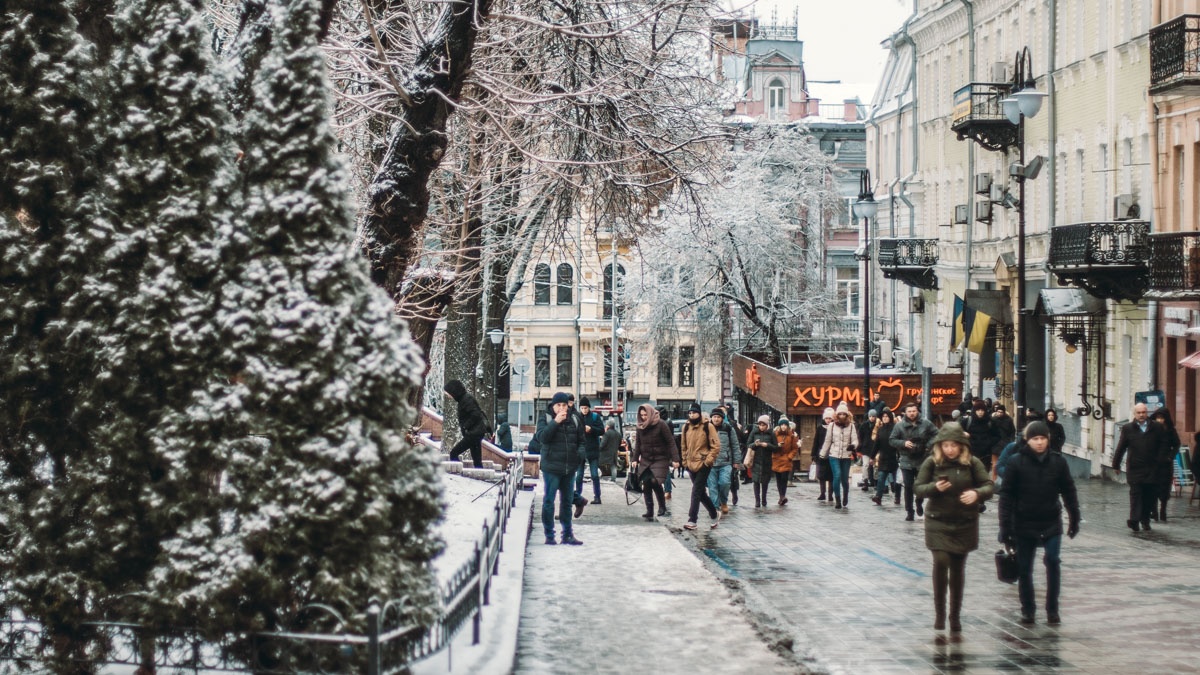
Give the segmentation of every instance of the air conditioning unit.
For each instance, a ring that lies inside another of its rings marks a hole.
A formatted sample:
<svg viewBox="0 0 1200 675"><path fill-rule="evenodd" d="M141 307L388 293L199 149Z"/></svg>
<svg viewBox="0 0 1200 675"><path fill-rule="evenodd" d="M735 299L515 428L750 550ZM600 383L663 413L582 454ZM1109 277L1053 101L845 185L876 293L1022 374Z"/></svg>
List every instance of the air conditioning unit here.
<svg viewBox="0 0 1200 675"><path fill-rule="evenodd" d="M1004 186L998 183L994 183L987 194L990 201L994 203L999 203L1003 201L1006 193L1006 190Z"/></svg>
<svg viewBox="0 0 1200 675"><path fill-rule="evenodd" d="M994 83L1004 83L1009 81L1008 70L1009 62L1005 62L993 62L991 70L991 81Z"/></svg>
<svg viewBox="0 0 1200 675"><path fill-rule="evenodd" d="M879 362L882 365L890 365L894 362L893 355L893 342L889 339L883 339L878 342L880 351Z"/></svg>
<svg viewBox="0 0 1200 675"><path fill-rule="evenodd" d="M975 175L974 180L975 188L975 193L981 195L988 195L993 185L993 176L989 173L981 173Z"/></svg>
<svg viewBox="0 0 1200 675"><path fill-rule="evenodd" d="M1140 208L1132 194L1122 194L1115 197L1113 203L1113 218L1118 221L1135 219L1140 218Z"/></svg>
<svg viewBox="0 0 1200 675"><path fill-rule="evenodd" d="M909 297L909 314L922 314L925 310L925 299L923 295L918 294Z"/></svg>
<svg viewBox="0 0 1200 675"><path fill-rule="evenodd" d="M965 204L955 205L954 218L954 224L968 224L968 206Z"/></svg>
<svg viewBox="0 0 1200 675"><path fill-rule="evenodd" d="M952 368L959 368L963 366L963 359L964 357L962 349L956 349L948 352L948 366Z"/></svg>
<svg viewBox="0 0 1200 675"><path fill-rule="evenodd" d="M894 361L894 367L897 369L904 369L909 366L911 359L907 350L898 349L893 351Z"/></svg>
<svg viewBox="0 0 1200 675"><path fill-rule="evenodd" d="M855 369L860 369L864 368L864 363L862 354L856 354L853 361Z"/></svg>
<svg viewBox="0 0 1200 675"><path fill-rule="evenodd" d="M992 221L992 203L989 201L980 201L975 203L975 221L984 222L990 224Z"/></svg>

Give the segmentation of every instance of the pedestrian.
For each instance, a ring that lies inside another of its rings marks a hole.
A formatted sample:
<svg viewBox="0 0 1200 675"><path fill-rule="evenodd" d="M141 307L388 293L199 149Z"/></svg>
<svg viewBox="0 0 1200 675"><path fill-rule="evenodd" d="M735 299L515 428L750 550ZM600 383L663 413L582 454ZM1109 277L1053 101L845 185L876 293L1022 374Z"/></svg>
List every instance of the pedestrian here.
<svg viewBox="0 0 1200 675"><path fill-rule="evenodd" d="M458 380L449 380L444 386L444 395L455 401L461 438L448 453L452 461L459 461L462 453L469 450L475 468L482 468L482 441L491 431L485 416L475 398L467 392L465 386Z"/></svg>
<svg viewBox="0 0 1200 675"><path fill-rule="evenodd" d="M1008 415L1006 408L1003 403L996 403L993 410L992 419L998 438L998 442L993 448L993 456L985 460L981 456L980 458L987 466L991 467L991 460L998 455L1001 448L1008 443L1016 439L1017 435L1014 421L1012 417Z"/></svg>
<svg viewBox="0 0 1200 675"><path fill-rule="evenodd" d="M867 416L870 417L870 413L874 412L876 417L887 408L886 402L883 399L879 391L877 389L872 395L871 400L867 408Z"/></svg>
<svg viewBox="0 0 1200 675"><path fill-rule="evenodd" d="M827 434L829 425L833 423L835 412L832 407L827 407L822 413L822 422L817 425L811 450L811 462L817 466L817 476L820 492L818 502L825 502L832 501L832 489L828 489L828 499L827 490L831 481L831 470L829 464L829 460L820 454Z"/></svg>
<svg viewBox="0 0 1200 675"><path fill-rule="evenodd" d="M831 470L832 492L836 509L848 508L850 466L860 441L857 428L853 421L847 404L843 401L837 407L833 423L828 427L820 456L828 459Z"/></svg>
<svg viewBox="0 0 1200 675"><path fill-rule="evenodd" d="M775 426L775 435L778 448L773 452L771 469L774 473L779 497L778 506L786 505L788 501L787 494L788 483L794 466L793 462L799 455L799 438L792 428L789 420L782 416Z"/></svg>
<svg viewBox="0 0 1200 675"><path fill-rule="evenodd" d="M893 413L889 410L885 410L876 421L876 426L871 432L876 442L876 455L873 461L876 479L875 496L871 498L874 503L881 506L883 498L887 493L889 485L896 486L896 474L898 470L898 454L896 449L888 442L891 432L895 425ZM894 502L897 506L900 502L900 491L894 489Z"/></svg>
<svg viewBox="0 0 1200 675"><path fill-rule="evenodd" d="M914 521L914 501L916 516L924 516L923 499L914 490L917 473L925 459L929 442L938 431L932 423L922 418L917 401L910 401L902 407L903 417L896 424L888 440L898 455L898 464L902 478L905 508L907 513L906 521Z"/></svg>
<svg viewBox="0 0 1200 675"><path fill-rule="evenodd" d="M1034 421L1027 425L1015 454L1005 460L1003 483L999 490L999 538L1008 548L1016 550L1019 574L1020 621L1024 624L1034 624L1036 606L1033 582L1033 562L1038 546L1043 547L1043 562L1046 572L1046 595L1045 608L1048 624L1060 624L1059 601L1061 581L1062 511L1065 503L1068 517L1067 537L1074 538L1079 531L1081 516L1075 484L1066 460L1061 454L1050 451L1050 428L1044 421Z"/></svg>
<svg viewBox="0 0 1200 675"><path fill-rule="evenodd" d="M965 417L971 415L974 407L974 398L971 391L964 392L963 401L956 408L959 412L961 417Z"/></svg>
<svg viewBox="0 0 1200 675"><path fill-rule="evenodd" d="M1065 445L1066 437L1064 426L1058 420L1058 412L1053 408L1047 408L1044 420L1049 430L1050 450L1057 453L1061 453Z"/></svg>
<svg viewBox="0 0 1200 675"><path fill-rule="evenodd" d="M711 528L715 529L719 524L721 513L709 495L708 488L709 476L720 450L720 443L716 430L711 423L703 418L701 409L698 403L692 402L687 415L687 420L681 431L681 451L682 465L689 473L692 484L687 523L683 527L689 530L696 530L699 507L703 505L711 520Z"/></svg>
<svg viewBox="0 0 1200 675"><path fill-rule="evenodd" d="M767 495L772 469L772 461L773 455L778 448L776 437L771 428L771 421L769 416L764 414L758 418L755 429L749 435L747 445L747 454L744 461L751 475L755 497L755 508L765 507L767 503Z"/></svg>
<svg viewBox="0 0 1200 675"><path fill-rule="evenodd" d="M988 471L978 459L971 456L969 437L960 425L951 422L944 425L932 439L932 455L921 463L915 486L918 496L928 500L925 516L925 543L933 557L933 592L935 612L934 629L942 630L948 617L950 632L961 632L961 609L965 585L965 570L968 553L978 548L980 504L992 496L994 487ZM947 616L947 589L950 609Z"/></svg>
<svg viewBox="0 0 1200 675"><path fill-rule="evenodd" d="M535 436L541 449L540 465L543 481L542 521L547 545L556 545L554 520L555 504L557 495L559 518L562 528L562 543L572 545L583 544L573 534L571 505L575 505L575 517L581 515L586 502L575 496L571 488L571 483L581 459L585 455L583 431L577 420L569 411L568 394L559 391L552 398L549 408L538 423Z"/></svg>
<svg viewBox="0 0 1200 675"><path fill-rule="evenodd" d="M496 419L496 429L494 441L496 445L506 452L512 452L513 446L511 427L508 422L507 414L502 412L497 414Z"/></svg>
<svg viewBox="0 0 1200 675"><path fill-rule="evenodd" d="M631 453L630 469L640 473L647 512L642 517L648 521L653 521L655 516L654 507L654 495L658 497L659 508L657 514L660 518L670 516L666 503L664 484L672 468L677 467L680 462L679 452L669 425L661 419L658 410L648 404L644 404L638 407L637 415L635 443Z"/></svg>
<svg viewBox="0 0 1200 675"><path fill-rule="evenodd" d="M972 455L980 460L990 471L995 464L992 460L993 453L999 455L998 443L1001 449L999 423L995 418L992 411L987 408L983 401L976 401L970 415L961 421L961 426L969 435Z"/></svg>
<svg viewBox="0 0 1200 675"><path fill-rule="evenodd" d="M741 453L741 444L735 429L731 423L727 421L725 408L719 406L711 411L709 420L716 432L720 447L708 479L708 487L710 498L723 514L728 514L730 490L736 471L740 469Z"/></svg>
<svg viewBox="0 0 1200 675"><path fill-rule="evenodd" d="M665 423L671 435L676 448L675 452L677 457L680 450L680 440L679 435L675 434L667 410L664 406L659 406L655 408L659 415L659 419ZM663 483L663 487L666 500L670 501L672 497L674 472L682 469L681 463L676 463L673 467L668 470L665 481Z"/></svg>
<svg viewBox="0 0 1200 675"><path fill-rule="evenodd" d="M591 410L590 401L587 397L581 397L579 403L579 420L584 431L585 461L579 465L575 481L575 494L581 497L585 475L585 471L589 471L593 488L593 504L601 504L599 477L600 440L604 433L603 426L603 421L599 414Z"/></svg>
<svg viewBox="0 0 1200 675"><path fill-rule="evenodd" d="M873 406L867 410L867 418L858 429L858 436L861 442L858 453L861 457L862 472L859 487L866 493L875 483L873 460L876 454L876 448L873 433L878 423L878 414Z"/></svg>
<svg viewBox="0 0 1200 675"><path fill-rule="evenodd" d="M1122 426L1113 459L1113 468L1116 475L1120 475L1122 461L1128 452L1127 481L1130 493L1130 510L1127 525L1135 533L1140 529L1151 531L1149 516L1157 498L1156 469L1162 456L1169 451L1169 441L1165 428L1158 423L1150 420L1147 405L1139 402L1133 406L1133 420Z"/></svg>
<svg viewBox="0 0 1200 675"><path fill-rule="evenodd" d="M1170 412L1166 407L1160 407L1151 415L1150 419L1162 425L1165 431L1167 448L1160 458L1155 470L1155 482L1158 486L1157 502L1152 506L1150 514L1151 520L1167 523L1167 504L1172 492L1175 464L1175 457L1181 445L1181 441Z"/></svg>
<svg viewBox="0 0 1200 675"><path fill-rule="evenodd" d="M738 504L738 494L741 481L740 474L745 470L744 459L747 450L746 443L748 433L738 422L732 405L727 403L722 406L725 413L725 423L731 426L737 438L739 450L735 454L735 463L730 473L729 492L729 503L735 506Z"/></svg>
<svg viewBox="0 0 1200 675"><path fill-rule="evenodd" d="M612 482L616 482L618 467L618 456L623 440L621 435L617 428L617 421L615 417L608 417L604 423L605 430L600 442L598 458L601 468L608 467L608 472Z"/></svg>

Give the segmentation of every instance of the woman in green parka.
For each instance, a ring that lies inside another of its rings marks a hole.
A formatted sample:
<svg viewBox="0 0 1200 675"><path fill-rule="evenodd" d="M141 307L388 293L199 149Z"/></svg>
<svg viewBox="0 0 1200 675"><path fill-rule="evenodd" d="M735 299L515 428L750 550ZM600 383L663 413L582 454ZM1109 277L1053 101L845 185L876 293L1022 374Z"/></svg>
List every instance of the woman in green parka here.
<svg viewBox="0 0 1200 675"><path fill-rule="evenodd" d="M949 589L949 622L952 633L961 631L960 612L965 584L965 565L968 552L978 549L980 504L993 496L994 485L984 464L970 454L970 438L959 424L951 422L943 425L931 442L932 454L922 463L917 476L914 492L917 497L925 500L925 543L933 555L933 590L935 609L934 629L944 629L947 617L946 602Z"/></svg>

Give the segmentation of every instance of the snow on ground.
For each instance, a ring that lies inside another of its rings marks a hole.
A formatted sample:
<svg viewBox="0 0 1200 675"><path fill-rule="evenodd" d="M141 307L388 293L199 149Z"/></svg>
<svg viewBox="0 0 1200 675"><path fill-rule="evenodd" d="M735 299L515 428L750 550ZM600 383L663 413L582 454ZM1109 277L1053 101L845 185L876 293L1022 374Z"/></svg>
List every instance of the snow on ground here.
<svg viewBox="0 0 1200 675"><path fill-rule="evenodd" d="M486 521L490 527L493 517L493 511L499 497L500 486L483 481L448 473L443 475L444 498L446 505L445 520L437 527L447 546L442 554L431 562L439 583L445 584L459 568L474 555L474 548L483 537L483 525Z"/></svg>

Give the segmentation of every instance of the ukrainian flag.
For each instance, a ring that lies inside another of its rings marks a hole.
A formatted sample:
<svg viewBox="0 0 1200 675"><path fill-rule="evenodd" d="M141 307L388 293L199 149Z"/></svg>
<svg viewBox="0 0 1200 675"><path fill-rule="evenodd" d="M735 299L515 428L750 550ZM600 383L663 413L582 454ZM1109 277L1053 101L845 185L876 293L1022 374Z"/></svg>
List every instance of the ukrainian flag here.
<svg viewBox="0 0 1200 675"><path fill-rule="evenodd" d="M954 312L952 324L952 348L957 349L965 340L968 351L978 354L982 354L988 329L992 321L992 317L985 313L976 310L966 305L962 298L954 295Z"/></svg>

